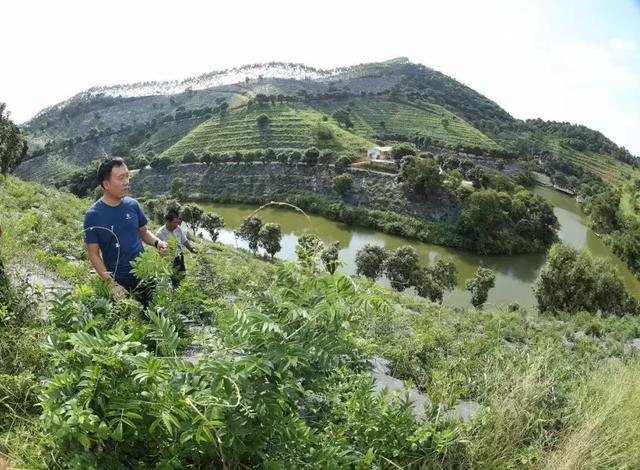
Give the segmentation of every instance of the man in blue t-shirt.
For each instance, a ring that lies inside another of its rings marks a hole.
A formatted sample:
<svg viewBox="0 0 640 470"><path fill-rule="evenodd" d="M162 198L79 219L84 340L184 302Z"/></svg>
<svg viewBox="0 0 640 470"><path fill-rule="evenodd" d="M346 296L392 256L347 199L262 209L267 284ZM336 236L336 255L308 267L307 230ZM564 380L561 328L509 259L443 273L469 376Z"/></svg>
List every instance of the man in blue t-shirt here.
<svg viewBox="0 0 640 470"><path fill-rule="evenodd" d="M131 262L144 251L142 242L156 247L162 256L166 254L167 244L156 237L147 227L147 219L138 202L133 198L126 196L129 190L129 171L122 158L112 158L102 163L98 170L98 180L103 190L103 196L90 207L84 217L84 236L89 259L100 277L113 283L112 293L117 299L128 292L133 293L147 309L151 294L151 287L143 286L131 271Z"/></svg>

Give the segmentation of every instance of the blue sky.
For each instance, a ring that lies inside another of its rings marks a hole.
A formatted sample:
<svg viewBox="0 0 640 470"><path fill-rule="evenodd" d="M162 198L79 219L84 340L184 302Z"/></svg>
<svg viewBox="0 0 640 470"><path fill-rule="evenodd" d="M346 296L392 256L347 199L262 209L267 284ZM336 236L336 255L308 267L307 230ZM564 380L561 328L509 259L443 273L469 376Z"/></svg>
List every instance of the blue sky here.
<svg viewBox="0 0 640 470"><path fill-rule="evenodd" d="M4 35L13 41L3 52L4 67L0 79L0 101L6 101L16 121L25 121L40 110L89 87L149 80L179 79L219 69L264 61L302 62L312 66L329 68L402 56L444 72L491 98L517 118L539 118L580 123L598 130L640 156L640 2L636 0L589 1L519 0L452 1L442 2L408 0L356 2L329 0L314 3L289 0L240 2L120 0L106 2L21 0L0 5L0 17L5 18Z"/></svg>

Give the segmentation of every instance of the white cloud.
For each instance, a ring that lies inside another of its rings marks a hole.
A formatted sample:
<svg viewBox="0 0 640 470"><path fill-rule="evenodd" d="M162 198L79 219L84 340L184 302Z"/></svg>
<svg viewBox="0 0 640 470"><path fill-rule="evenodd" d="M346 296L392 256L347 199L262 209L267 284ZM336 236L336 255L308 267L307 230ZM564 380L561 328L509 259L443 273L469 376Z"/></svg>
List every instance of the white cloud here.
<svg viewBox="0 0 640 470"><path fill-rule="evenodd" d="M614 37L610 39L609 44L610 47L615 50L621 51L625 53L634 51L636 49L637 45L635 41L627 39Z"/></svg>

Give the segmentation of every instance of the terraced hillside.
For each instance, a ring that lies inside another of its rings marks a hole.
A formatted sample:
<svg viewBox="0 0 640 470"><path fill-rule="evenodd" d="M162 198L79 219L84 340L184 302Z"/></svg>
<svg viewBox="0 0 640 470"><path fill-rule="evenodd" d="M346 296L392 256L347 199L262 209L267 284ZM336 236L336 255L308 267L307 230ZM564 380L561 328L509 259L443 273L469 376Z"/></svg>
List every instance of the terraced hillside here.
<svg viewBox="0 0 640 470"><path fill-rule="evenodd" d="M407 140L417 143L424 149L448 149L513 158L534 158L548 154L579 165L609 181L620 184L635 178L637 159L600 133L582 126L541 120L517 121L496 103L454 79L427 67L400 58L376 63L363 64L332 70L321 70L299 64L258 64L207 74L178 82L148 82L90 89L43 111L21 127L30 145L27 158L15 171L19 177L52 183L108 155L122 155L133 165L164 155L176 158L191 150L196 153L278 149L303 150L311 146L353 156L363 155L367 147ZM354 127L347 131L331 115L340 109L347 110ZM261 113L267 115L268 123L259 127L256 120Z"/></svg>
<svg viewBox="0 0 640 470"><path fill-rule="evenodd" d="M249 108L245 107L231 112L224 116L215 117L197 127L163 153L171 157L179 157L189 150L198 154L206 151L219 152L254 150L269 148L276 149L303 149L314 145L321 149L330 149L343 154L358 155L366 152L367 148L376 145L373 141L340 128L332 119L323 120L325 114L302 104L276 104L274 105L256 105ZM257 121L260 115L268 116L268 123L260 126Z"/></svg>
<svg viewBox="0 0 640 470"><path fill-rule="evenodd" d="M610 182L619 186L633 178L640 178L640 170L622 162L610 156L605 154L586 151L581 152L563 145L556 141L552 141L548 144L554 155L565 159L599 176L604 180Z"/></svg>
<svg viewBox="0 0 640 470"><path fill-rule="evenodd" d="M391 134L418 135L427 136L439 141L455 145L459 144L489 149L500 147L497 143L467 122L441 106L427 103L415 104L382 97L367 97L340 101L335 100L313 103L315 107L324 112L329 114L337 109L347 108L355 126L353 131L362 137L373 139L378 135Z"/></svg>

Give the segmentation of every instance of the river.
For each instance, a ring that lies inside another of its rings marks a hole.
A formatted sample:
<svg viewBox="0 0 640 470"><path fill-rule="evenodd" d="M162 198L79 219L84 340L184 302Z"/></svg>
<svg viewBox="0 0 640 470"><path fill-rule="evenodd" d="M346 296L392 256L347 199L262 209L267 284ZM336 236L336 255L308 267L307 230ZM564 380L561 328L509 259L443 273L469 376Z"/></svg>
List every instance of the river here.
<svg viewBox="0 0 640 470"><path fill-rule="evenodd" d="M261 210L258 215L266 222L274 222L281 225L283 237L281 243L282 249L275 257L287 260L295 259L295 246L298 236L309 231L315 233L326 243L338 241L340 245L340 258L344 263L340 270L349 274L356 274L355 257L358 250L368 243L391 249L410 244L418 251L422 264L430 263L438 257L450 257L458 270L458 285L456 289L446 294L444 302L451 305L470 306L470 293L464 290L465 281L473 276L479 265L493 269L496 273L496 284L489 294L487 306L517 302L521 305L529 307L536 306L531 286L545 260L545 254L498 256L484 256L420 242L357 227L352 227L317 216L309 215L309 219L297 211L269 206ZM620 273L629 291L640 298L640 283L594 232L587 227L586 217L574 199L548 187L538 186L533 190L550 202L560 223L559 238L570 245L579 248L588 248L594 255L608 258ZM254 212L259 207L248 205L200 203L201 207L208 212L214 212L224 217L226 227L221 231L219 242L247 248L246 242L234 239L233 230L240 225L242 218ZM387 285L386 279L381 279L382 284Z"/></svg>

